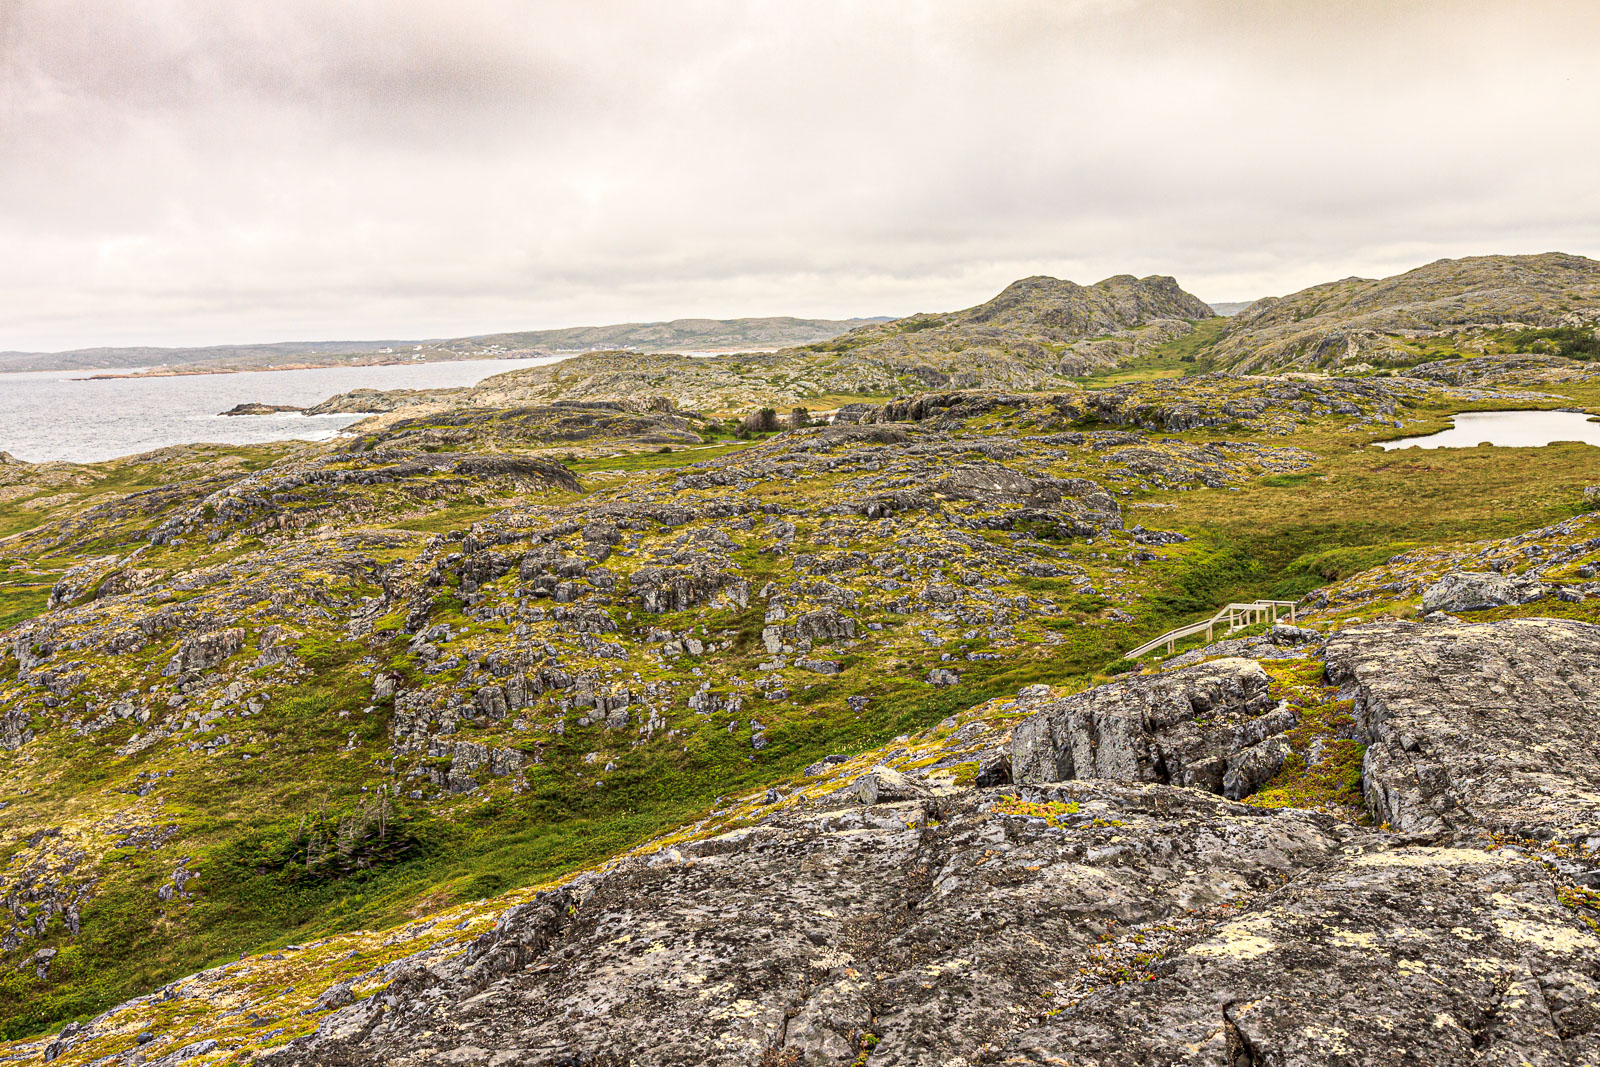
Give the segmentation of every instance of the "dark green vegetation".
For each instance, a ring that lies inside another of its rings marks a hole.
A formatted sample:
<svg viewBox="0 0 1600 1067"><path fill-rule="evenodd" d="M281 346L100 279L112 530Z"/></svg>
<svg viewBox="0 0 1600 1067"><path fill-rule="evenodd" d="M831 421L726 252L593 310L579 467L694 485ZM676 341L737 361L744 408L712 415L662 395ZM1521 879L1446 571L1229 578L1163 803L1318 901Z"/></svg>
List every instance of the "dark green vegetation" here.
<svg viewBox="0 0 1600 1067"><path fill-rule="evenodd" d="M1592 329L1583 329L1572 327L1556 327L1552 328L1505 331L1504 342L1515 352L1545 353L1580 360L1592 360L1600 358L1600 339Z"/></svg>
<svg viewBox="0 0 1600 1067"><path fill-rule="evenodd" d="M1249 798L1251 804L1266 807L1324 808L1360 824L1370 822L1361 793L1362 762L1366 747L1347 736L1354 721L1349 700L1337 700L1337 688L1324 683L1322 663L1312 660L1286 660L1268 664L1273 697L1287 701L1300 720L1287 736L1293 752L1278 775ZM1307 760L1314 746L1317 758Z"/></svg>
<svg viewBox="0 0 1600 1067"><path fill-rule="evenodd" d="M1489 448L1392 452L1332 446L1321 456L1321 475L1296 484L1274 486L1270 477L1236 492L1204 490L1183 497L1176 512L1180 527L1218 544L1235 547L1253 562L1235 593L1292 600L1327 582L1342 579L1420 544L1454 543L1506 536L1583 511L1582 489L1594 480L1594 447L1560 443L1539 449Z"/></svg>
<svg viewBox="0 0 1600 1067"><path fill-rule="evenodd" d="M1218 317L1195 321L1193 331L1156 346L1118 364L1114 369L1079 377L1078 382L1091 388L1157 378L1209 373L1216 368L1212 352L1228 323L1227 319Z"/></svg>

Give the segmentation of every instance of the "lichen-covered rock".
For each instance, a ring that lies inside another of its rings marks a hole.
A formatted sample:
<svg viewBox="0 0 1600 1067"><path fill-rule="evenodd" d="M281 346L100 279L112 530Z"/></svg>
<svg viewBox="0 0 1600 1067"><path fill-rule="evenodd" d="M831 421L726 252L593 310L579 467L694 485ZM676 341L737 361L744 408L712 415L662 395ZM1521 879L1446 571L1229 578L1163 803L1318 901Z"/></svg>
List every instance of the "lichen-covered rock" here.
<svg viewBox="0 0 1600 1067"><path fill-rule="evenodd" d="M647 568L634 573L630 579L629 590L645 611L667 613L686 610L697 605L720 599L739 607L748 606L749 584L735 573L721 571L708 564L700 563L680 568Z"/></svg>
<svg viewBox="0 0 1600 1067"><path fill-rule="evenodd" d="M515 911L463 956L409 969L384 992L327 1017L317 1033L266 1055L276 1065L564 1063L587 1054L638 1064L830 1063L859 1049L881 1064L1016 1063L1143 1065L1526 1062L1578 1067L1600 1053L1600 937L1559 900L1543 864L1522 852L1408 844L1304 812L1256 810L1176 787L1073 782L850 809L787 813L755 827L629 860L529 906L531 926Z"/></svg>
<svg viewBox="0 0 1600 1067"><path fill-rule="evenodd" d="M1018 782L1048 782L1090 778L1189 785L1238 798L1248 794L1274 774L1285 753L1281 745L1239 754L1290 728L1296 720L1288 709L1269 710L1269 678L1257 661L1226 657L1161 675L1133 676L1046 705L1014 730L1011 753L1013 775Z"/></svg>
<svg viewBox="0 0 1600 1067"><path fill-rule="evenodd" d="M21 709L9 709L0 713L0 749L11 751L18 749L33 739L34 732L30 726L31 716Z"/></svg>
<svg viewBox="0 0 1600 1067"><path fill-rule="evenodd" d="M1379 846L1350 848L1333 865L1304 875L1147 969L1146 980L1127 983L1076 1004L1005 1044L1001 1062L1091 1066L1414 1064L1436 1067L1469 1063L1576 1065L1594 1063L1600 1055L1600 937L1558 901L1542 865L1524 856L1466 848Z"/></svg>
<svg viewBox="0 0 1600 1067"><path fill-rule="evenodd" d="M490 977L469 956L439 964L329 1018L318 1033L267 1055L273 1065L559 1063L587 1055L640 1064L832 1063L874 1035L873 1063L949 1064L1002 1044L1026 1026L1119 980L1104 938L1158 955L1178 950L1244 902L1270 895L1290 872L1336 856L1344 830L1330 817L1292 811L1268 813L1171 787L1070 782L1056 787L972 792L944 800L789 814L766 824L630 860L569 890L571 906L550 909L524 950Z"/></svg>
<svg viewBox="0 0 1600 1067"><path fill-rule="evenodd" d="M1436 611L1453 612L1470 611L1502 606L1531 603L1542 598L1547 590L1535 577L1503 575L1491 572L1459 572L1448 573L1423 591L1421 605L1424 613Z"/></svg>
<svg viewBox="0 0 1600 1067"><path fill-rule="evenodd" d="M1600 263L1563 252L1532 255L1493 255L1441 260L1383 279L1348 278L1314 286L1283 297L1258 299L1231 320L1213 353L1218 365L1241 375L1274 369L1356 366L1388 363L1410 366L1417 360L1419 338L1457 339L1464 349L1483 351L1481 331L1497 331L1509 324L1592 326L1600 300Z"/></svg>
<svg viewBox="0 0 1600 1067"><path fill-rule="evenodd" d="M1567 620L1524 619L1485 624L1446 622L1373 624L1342 631L1328 640L1326 665L1330 678L1351 688L1358 722L1368 740L1363 786L1375 816L1405 832L1484 827L1498 833L1577 842L1600 849L1600 626Z"/></svg>
<svg viewBox="0 0 1600 1067"><path fill-rule="evenodd" d="M945 723L798 797L753 793L743 827L709 837L675 836L585 872L557 889L515 899L492 931L448 950L436 944L307 998L318 1029L262 1056L279 1067L535 1064L826 1064L867 1052L873 1064L1280 1065L1500 1062L1580 1067L1600 1055L1600 949L1594 823L1600 800L1592 772L1600 627L1555 619L1487 623L1373 624L1304 644L1355 708L1343 727L1369 743L1369 799L1430 836L1400 835L1325 812L1250 806L1158 777L1187 774L1208 789L1247 794L1286 762L1295 713L1273 703L1270 677L1258 661L1230 656L1161 674L1130 677L1063 700L1041 685L1021 690L1002 719ZM1006 726L1020 770L1088 768L1102 779L1007 785ZM436 754L493 774L495 753L478 743L437 739ZM116 1010L71 1037L74 1042L127 1042ZM1445 794L1406 796L1406 781L1444 782ZM1441 764L1437 774L1405 763L1426 757ZM852 762L837 755L805 773Z"/></svg>
<svg viewBox="0 0 1600 1067"><path fill-rule="evenodd" d="M1277 774L1292 753L1291 745L1281 736L1273 736L1228 755L1222 785L1222 794L1232 799L1242 799L1254 793Z"/></svg>
<svg viewBox="0 0 1600 1067"><path fill-rule="evenodd" d="M184 640L166 668L165 674L177 674L211 669L243 648L247 633L241 628L234 627L197 635Z"/></svg>
<svg viewBox="0 0 1600 1067"><path fill-rule="evenodd" d="M880 765L874 768L867 774L858 779L855 786L856 795L862 804L869 805L913 800L928 795L930 791L925 783L892 768Z"/></svg>

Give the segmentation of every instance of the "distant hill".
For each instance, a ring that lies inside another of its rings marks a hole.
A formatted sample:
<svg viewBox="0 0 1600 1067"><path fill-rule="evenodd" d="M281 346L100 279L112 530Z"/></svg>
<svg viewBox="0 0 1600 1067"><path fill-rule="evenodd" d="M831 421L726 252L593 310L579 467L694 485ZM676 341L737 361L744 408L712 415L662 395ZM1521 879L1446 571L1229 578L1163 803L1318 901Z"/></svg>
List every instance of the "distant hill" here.
<svg viewBox="0 0 1600 1067"><path fill-rule="evenodd" d="M825 397L884 396L919 390L989 387L1023 391L1070 387L1075 377L1113 367L1152 348L1189 334L1197 321L1215 318L1210 308L1168 277L1119 275L1089 286L1043 276L1021 279L981 305L950 313L922 313L858 328L830 339L768 353L735 354L710 361L638 352L588 354L553 366L513 371L487 379L472 389L437 395L426 392L345 394L313 411L393 411L462 404L499 407L564 400L618 400L649 396L665 396L685 407L714 411L735 410L755 405L803 403Z"/></svg>
<svg viewBox="0 0 1600 1067"><path fill-rule="evenodd" d="M888 316L839 320L763 317L725 320L693 319L505 333L450 339L302 342L179 348L94 348L50 353L0 352L0 371L53 370L114 371L153 366L182 371L259 369L510 357L610 349L650 352L697 350L731 351L789 346L825 340L862 326L890 321Z"/></svg>
<svg viewBox="0 0 1600 1067"><path fill-rule="evenodd" d="M1256 301L1234 301L1232 302L1209 302L1208 306L1219 316L1230 317L1251 306Z"/></svg>
<svg viewBox="0 0 1600 1067"><path fill-rule="evenodd" d="M1386 279L1348 278L1315 286L1284 297L1260 299L1230 319L1209 357L1217 368L1256 373L1290 368L1339 370L1371 366L1407 366L1442 357L1527 351L1564 354L1595 343L1593 333L1600 322L1600 262L1562 252L1534 255L1477 257L1441 260Z"/></svg>

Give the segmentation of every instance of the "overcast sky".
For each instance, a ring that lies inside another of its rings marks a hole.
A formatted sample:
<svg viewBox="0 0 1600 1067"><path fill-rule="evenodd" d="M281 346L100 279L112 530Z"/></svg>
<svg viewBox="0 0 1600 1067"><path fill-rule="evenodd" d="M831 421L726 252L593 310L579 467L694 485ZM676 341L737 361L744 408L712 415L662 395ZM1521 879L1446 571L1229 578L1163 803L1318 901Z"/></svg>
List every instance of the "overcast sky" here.
<svg viewBox="0 0 1600 1067"><path fill-rule="evenodd" d="M899 314L971 306L1020 276L1045 272L1087 283L1114 273L1170 274L1205 300L1246 299L1352 274L1384 275L1447 255L1558 250L1600 256L1600 10L1595 0L1278 0L750 0L512 2L502 0L0 0L0 349L429 336L690 316Z"/></svg>

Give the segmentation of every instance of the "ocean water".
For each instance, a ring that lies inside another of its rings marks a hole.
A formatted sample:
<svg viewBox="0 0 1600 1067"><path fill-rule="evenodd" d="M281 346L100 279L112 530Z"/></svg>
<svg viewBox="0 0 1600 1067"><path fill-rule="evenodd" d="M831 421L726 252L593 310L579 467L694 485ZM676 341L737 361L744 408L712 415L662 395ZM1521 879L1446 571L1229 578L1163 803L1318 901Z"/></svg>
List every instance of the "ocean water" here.
<svg viewBox="0 0 1600 1067"><path fill-rule="evenodd" d="M1562 411L1462 412L1452 417L1452 428L1434 434L1382 442L1380 447L1390 450L1414 447L1427 448L1471 448L1483 443L1506 447L1537 447L1560 441L1573 441L1600 446L1600 422L1591 421L1586 413Z"/></svg>
<svg viewBox="0 0 1600 1067"><path fill-rule="evenodd" d="M528 359L481 360L208 375L85 380L85 372L37 372L0 374L0 449L26 461L65 460L89 462L133 454L171 445L201 442L256 443L290 439L313 440L329 438L364 416L356 415L305 416L297 413L225 417L219 413L241 403L313 405L334 395L358 388L386 389L467 386L498 373L556 362L566 356Z"/></svg>

